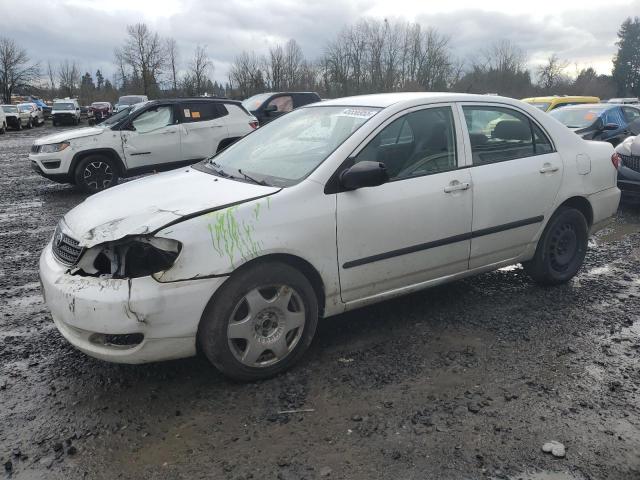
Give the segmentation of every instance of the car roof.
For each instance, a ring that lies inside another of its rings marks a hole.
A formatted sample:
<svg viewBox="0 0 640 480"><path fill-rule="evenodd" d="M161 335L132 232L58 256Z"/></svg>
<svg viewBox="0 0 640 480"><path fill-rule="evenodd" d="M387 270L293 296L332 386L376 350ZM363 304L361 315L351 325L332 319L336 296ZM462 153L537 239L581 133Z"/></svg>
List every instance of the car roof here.
<svg viewBox="0 0 640 480"><path fill-rule="evenodd" d="M186 97L182 98L169 98L163 99L151 100L150 103L159 103L157 102L166 103L170 103L193 102L205 102L224 103L240 105L242 102L238 101L225 98L215 97Z"/></svg>
<svg viewBox="0 0 640 480"><path fill-rule="evenodd" d="M429 103L466 101L473 102L492 102L507 103L516 105L519 101L511 98L493 95L473 94L445 92L403 92L399 93L392 93L374 94L346 97L322 101L322 103L316 103L308 106L354 106L386 108L399 103L411 103L420 102Z"/></svg>

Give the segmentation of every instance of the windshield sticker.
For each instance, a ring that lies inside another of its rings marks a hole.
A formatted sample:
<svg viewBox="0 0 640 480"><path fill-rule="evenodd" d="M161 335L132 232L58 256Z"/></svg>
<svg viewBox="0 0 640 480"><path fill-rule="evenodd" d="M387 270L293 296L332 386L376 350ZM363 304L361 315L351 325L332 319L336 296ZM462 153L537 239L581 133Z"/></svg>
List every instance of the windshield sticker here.
<svg viewBox="0 0 640 480"><path fill-rule="evenodd" d="M188 109L184 109L184 116L185 118L189 118L191 117L190 110Z"/></svg>
<svg viewBox="0 0 640 480"><path fill-rule="evenodd" d="M346 108L338 115L340 116L356 118L363 118L367 119L371 117L377 113L377 110L368 109L364 108Z"/></svg>

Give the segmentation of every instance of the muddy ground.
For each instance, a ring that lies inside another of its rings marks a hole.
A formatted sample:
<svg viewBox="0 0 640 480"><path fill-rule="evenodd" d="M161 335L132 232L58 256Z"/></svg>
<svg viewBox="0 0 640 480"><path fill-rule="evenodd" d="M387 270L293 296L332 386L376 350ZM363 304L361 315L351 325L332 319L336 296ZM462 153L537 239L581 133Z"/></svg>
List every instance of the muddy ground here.
<svg viewBox="0 0 640 480"><path fill-rule="evenodd" d="M31 172L26 154L34 138L61 128L44 127L0 136L0 476L22 479L148 479L319 479L640 479L640 210L623 205L613 225L592 240L583 271L569 285L544 289L532 283L519 268L505 269L322 321L315 340L303 363L288 374L264 382L245 385L227 382L201 358L139 366L117 366L92 359L72 349L56 331L40 295L36 259L62 215L85 198L71 187L50 182ZM567 456L561 460L541 451L542 444L553 439L565 444Z"/></svg>

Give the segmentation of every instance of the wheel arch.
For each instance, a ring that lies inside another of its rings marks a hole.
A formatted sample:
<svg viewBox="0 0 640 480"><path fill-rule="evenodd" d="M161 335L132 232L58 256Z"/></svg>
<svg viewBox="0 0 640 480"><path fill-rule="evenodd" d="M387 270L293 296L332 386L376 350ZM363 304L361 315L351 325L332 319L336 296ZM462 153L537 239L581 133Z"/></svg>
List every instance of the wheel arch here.
<svg viewBox="0 0 640 480"><path fill-rule="evenodd" d="M581 212L584 216L587 221L588 227L591 227L593 223L593 209L590 202L584 197L579 196L575 196L569 198L562 203L558 208L563 207L569 207L574 208Z"/></svg>
<svg viewBox="0 0 640 480"><path fill-rule="evenodd" d="M96 154L101 154L109 157L110 159L115 161L118 169L118 175L122 176L126 173L126 168L121 158L115 150L111 148L100 148L96 149L86 150L76 153L73 158L69 170L69 175L73 178L77 166L80 161L88 156Z"/></svg>
<svg viewBox="0 0 640 480"><path fill-rule="evenodd" d="M278 262L286 264L298 270L309 280L316 295L320 317L324 316L325 303L326 301L325 286L321 276L317 269L308 261L296 255L285 253L271 253L253 259L239 266L233 273L252 267L261 263Z"/></svg>

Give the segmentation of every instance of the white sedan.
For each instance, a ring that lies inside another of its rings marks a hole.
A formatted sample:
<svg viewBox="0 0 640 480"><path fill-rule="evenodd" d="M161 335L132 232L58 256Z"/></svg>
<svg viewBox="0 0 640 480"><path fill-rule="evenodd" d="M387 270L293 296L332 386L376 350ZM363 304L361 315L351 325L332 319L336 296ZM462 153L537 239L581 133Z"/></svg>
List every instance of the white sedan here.
<svg viewBox="0 0 640 480"><path fill-rule="evenodd" d="M91 197L65 215L40 259L40 274L46 300L57 328L70 343L91 356L114 362L137 363L193 356L198 347L219 370L235 379L252 380L272 376L297 362L312 341L319 317L327 317L424 288L520 262L536 283L557 284L571 280L583 263L589 235L604 225L617 209L620 198L610 144L585 141L545 113L518 100L493 96L440 93L398 93L342 98L300 108L259 129L217 155L198 164L124 184Z"/></svg>

